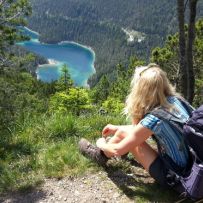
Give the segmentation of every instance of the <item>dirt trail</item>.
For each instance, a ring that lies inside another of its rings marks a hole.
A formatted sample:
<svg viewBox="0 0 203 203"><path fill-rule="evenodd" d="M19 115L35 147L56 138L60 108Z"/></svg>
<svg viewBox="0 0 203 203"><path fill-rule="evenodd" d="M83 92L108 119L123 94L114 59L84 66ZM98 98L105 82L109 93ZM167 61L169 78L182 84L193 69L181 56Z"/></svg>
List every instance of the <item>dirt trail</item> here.
<svg viewBox="0 0 203 203"><path fill-rule="evenodd" d="M136 202L136 196L139 195L135 190L136 187L140 188L144 185L152 185L154 181L144 169L136 162L132 160L131 162L120 162L116 160L110 160L109 167L102 169L98 172L88 172L80 177L66 177L62 179L45 179L43 184L35 188L31 191L22 193L10 193L4 196L0 196L0 203L129 203ZM120 167L125 165L125 168ZM124 163L124 165L118 165Z"/></svg>
<svg viewBox="0 0 203 203"><path fill-rule="evenodd" d="M64 203L62 202L74 203L78 202L83 203L95 202L93 203L102 202L109 202L113 203L122 202L131 202L131 200L119 190L115 184L107 176L104 172L99 172L98 174L88 175L84 177L78 178L65 178L61 180L51 179L47 179L43 185L39 188L34 191L30 192L26 194L13 194L8 196L1 199L1 202L8 203L20 203L37 202L41 203L56 202Z"/></svg>
<svg viewBox="0 0 203 203"><path fill-rule="evenodd" d="M104 171L92 174L89 173L82 177L75 178L71 177L64 178L60 180L56 179L46 179L43 185L30 192L24 193L9 194L6 196L0 198L0 202L5 203L64 203L68 202L69 203L128 203L135 202L134 200L129 198L122 190L122 188L125 184L133 186L135 180L132 174L125 174L118 170L111 173L111 175ZM154 181L145 173L144 179L148 182ZM143 175L143 170L141 172Z"/></svg>

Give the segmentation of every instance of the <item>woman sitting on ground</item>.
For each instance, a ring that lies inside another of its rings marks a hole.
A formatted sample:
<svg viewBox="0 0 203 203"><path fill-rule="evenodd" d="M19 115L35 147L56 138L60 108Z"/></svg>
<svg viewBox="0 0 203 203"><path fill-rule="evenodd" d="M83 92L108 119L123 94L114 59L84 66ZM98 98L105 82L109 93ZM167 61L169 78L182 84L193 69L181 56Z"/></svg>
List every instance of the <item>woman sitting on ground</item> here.
<svg viewBox="0 0 203 203"><path fill-rule="evenodd" d="M96 143L97 147L94 146L84 139L81 140L79 144L80 149L83 154L88 156L103 165L108 158L123 155L129 152L133 154L134 158L143 166L156 181L162 185L167 185L167 174L169 170L169 166L163 161L163 156L167 157L167 160L174 171L178 174L182 174L186 167L188 166L190 158L190 153L186 145L182 141L180 132L175 129L170 125L149 113L154 109L160 107L166 108L169 111L176 115L184 121L189 118L189 114L182 104L179 99L180 97L178 93L176 93L175 89L170 83L164 71L157 64L149 64L148 66L138 67L136 68L134 76L131 83L131 91L127 98L126 103L125 111L132 120L132 125L117 126L109 124L105 126L102 132L102 137L98 139ZM160 145L162 156L145 141L152 136L153 135ZM107 142L106 138L112 136Z"/></svg>

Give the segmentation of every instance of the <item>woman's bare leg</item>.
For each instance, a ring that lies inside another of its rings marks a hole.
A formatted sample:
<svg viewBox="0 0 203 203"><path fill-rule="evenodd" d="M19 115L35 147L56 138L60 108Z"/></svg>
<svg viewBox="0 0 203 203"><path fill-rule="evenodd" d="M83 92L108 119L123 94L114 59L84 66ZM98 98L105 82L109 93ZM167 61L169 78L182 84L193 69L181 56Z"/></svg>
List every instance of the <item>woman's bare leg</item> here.
<svg viewBox="0 0 203 203"><path fill-rule="evenodd" d="M134 148L134 149L130 151L133 155L136 160L148 171L149 171L149 168L153 161L157 158L158 154L157 151L154 150L150 145L145 142L140 145Z"/></svg>
<svg viewBox="0 0 203 203"><path fill-rule="evenodd" d="M135 147L134 149L130 151L133 155L137 162L138 161L148 172L149 170L149 168L153 161L157 158L158 154L150 145L145 142L140 145ZM127 136L127 134L117 133L107 142L110 143L118 143Z"/></svg>
<svg viewBox="0 0 203 203"><path fill-rule="evenodd" d="M128 136L128 133L126 131L118 130L107 142L111 144L118 143L127 136ZM132 128L132 125L127 125L129 126L122 126L122 128L124 128L128 129Z"/></svg>

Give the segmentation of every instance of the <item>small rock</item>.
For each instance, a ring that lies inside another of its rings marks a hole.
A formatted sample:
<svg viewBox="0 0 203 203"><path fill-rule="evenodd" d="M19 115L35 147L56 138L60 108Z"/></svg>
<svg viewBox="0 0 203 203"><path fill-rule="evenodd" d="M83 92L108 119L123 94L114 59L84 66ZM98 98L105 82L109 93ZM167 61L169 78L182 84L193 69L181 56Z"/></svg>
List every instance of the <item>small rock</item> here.
<svg viewBox="0 0 203 203"><path fill-rule="evenodd" d="M121 195L118 193L114 193L113 198L115 198L115 199L119 197Z"/></svg>
<svg viewBox="0 0 203 203"><path fill-rule="evenodd" d="M103 203L107 203L106 199L101 199L101 202Z"/></svg>
<svg viewBox="0 0 203 203"><path fill-rule="evenodd" d="M76 195L74 196L79 196L81 194L76 190L74 194Z"/></svg>
<svg viewBox="0 0 203 203"><path fill-rule="evenodd" d="M53 194L53 192L51 192L47 195L50 196L54 195Z"/></svg>

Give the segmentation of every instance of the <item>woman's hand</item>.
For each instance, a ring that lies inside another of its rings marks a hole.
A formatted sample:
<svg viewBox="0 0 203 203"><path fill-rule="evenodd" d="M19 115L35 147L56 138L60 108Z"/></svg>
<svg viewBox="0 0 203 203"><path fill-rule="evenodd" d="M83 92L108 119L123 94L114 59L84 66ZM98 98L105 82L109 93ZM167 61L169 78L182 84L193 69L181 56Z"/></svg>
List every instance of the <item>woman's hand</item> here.
<svg viewBox="0 0 203 203"><path fill-rule="evenodd" d="M99 138L96 142L96 146L100 148L101 150L103 147L106 143L106 142L105 138Z"/></svg>
<svg viewBox="0 0 203 203"><path fill-rule="evenodd" d="M99 138L96 142L96 146L98 147L103 151L106 156L110 158L110 157L115 156L114 150L113 150L110 148L109 148L105 138Z"/></svg>
<svg viewBox="0 0 203 203"><path fill-rule="evenodd" d="M110 124L109 124L105 126L102 131L102 136L105 137L109 136L110 135L114 135L118 129L118 126Z"/></svg>
<svg viewBox="0 0 203 203"><path fill-rule="evenodd" d="M146 128L140 124L136 125L130 125L116 126L108 124L104 129L104 135L111 133L115 135L107 142L105 137L101 138L98 139L96 143L97 147L99 147L104 153L107 157L118 156L120 156L127 153L128 152L133 151L135 147L140 145L153 134L153 132L147 128Z"/></svg>

